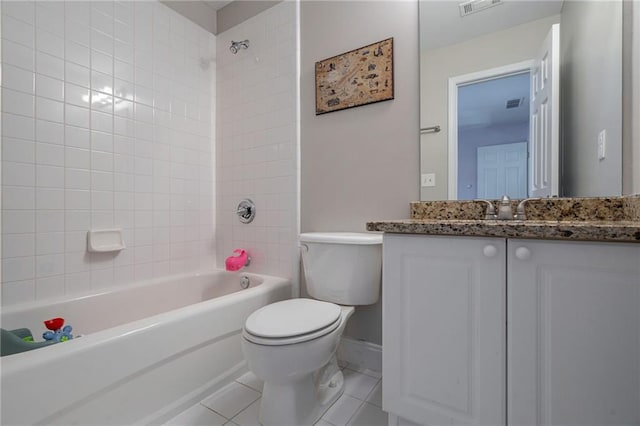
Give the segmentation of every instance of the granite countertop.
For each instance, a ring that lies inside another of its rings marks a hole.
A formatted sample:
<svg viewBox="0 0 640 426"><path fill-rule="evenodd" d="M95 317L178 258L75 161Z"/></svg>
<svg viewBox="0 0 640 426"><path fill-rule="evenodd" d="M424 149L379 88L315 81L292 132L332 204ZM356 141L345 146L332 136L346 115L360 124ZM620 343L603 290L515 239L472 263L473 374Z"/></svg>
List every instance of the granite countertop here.
<svg viewBox="0 0 640 426"><path fill-rule="evenodd" d="M599 198L561 198L532 201L527 208L528 220L482 220L485 209L484 204L471 201L440 201L411 203L411 219L395 220L373 221L367 223L367 230L393 233L462 236L471 236L592 241L640 242L640 197L603 197ZM512 208L514 212L518 201L514 199Z"/></svg>

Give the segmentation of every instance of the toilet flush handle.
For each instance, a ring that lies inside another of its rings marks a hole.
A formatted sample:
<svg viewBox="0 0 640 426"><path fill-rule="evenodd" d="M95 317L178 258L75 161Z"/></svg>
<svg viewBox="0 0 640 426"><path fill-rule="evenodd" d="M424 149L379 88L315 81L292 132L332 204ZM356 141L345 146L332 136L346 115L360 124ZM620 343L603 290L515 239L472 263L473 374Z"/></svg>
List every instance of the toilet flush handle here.
<svg viewBox="0 0 640 426"><path fill-rule="evenodd" d="M300 246L301 251L308 252L309 248L308 249L308 245L301 243Z"/></svg>

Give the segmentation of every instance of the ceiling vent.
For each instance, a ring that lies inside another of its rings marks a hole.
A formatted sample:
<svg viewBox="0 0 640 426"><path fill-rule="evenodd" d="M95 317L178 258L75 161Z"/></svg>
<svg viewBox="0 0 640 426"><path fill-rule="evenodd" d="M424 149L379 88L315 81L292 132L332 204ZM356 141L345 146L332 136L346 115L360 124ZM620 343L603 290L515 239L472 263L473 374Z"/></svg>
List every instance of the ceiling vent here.
<svg viewBox="0 0 640 426"><path fill-rule="evenodd" d="M502 4L502 0L473 0L459 4L459 8L461 17L474 13Z"/></svg>
<svg viewBox="0 0 640 426"><path fill-rule="evenodd" d="M524 103L525 99L524 96L523 98L519 98L507 100L506 103L506 109L510 109L519 107Z"/></svg>

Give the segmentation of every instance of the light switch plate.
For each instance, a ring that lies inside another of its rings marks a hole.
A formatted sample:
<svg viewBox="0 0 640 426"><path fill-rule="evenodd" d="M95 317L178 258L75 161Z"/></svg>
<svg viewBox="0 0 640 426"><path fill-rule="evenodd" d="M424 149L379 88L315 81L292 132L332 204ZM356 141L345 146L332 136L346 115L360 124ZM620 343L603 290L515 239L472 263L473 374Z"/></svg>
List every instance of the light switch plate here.
<svg viewBox="0 0 640 426"><path fill-rule="evenodd" d="M602 160L606 158L606 129L604 129L599 132L598 137L597 147L598 149L598 160Z"/></svg>

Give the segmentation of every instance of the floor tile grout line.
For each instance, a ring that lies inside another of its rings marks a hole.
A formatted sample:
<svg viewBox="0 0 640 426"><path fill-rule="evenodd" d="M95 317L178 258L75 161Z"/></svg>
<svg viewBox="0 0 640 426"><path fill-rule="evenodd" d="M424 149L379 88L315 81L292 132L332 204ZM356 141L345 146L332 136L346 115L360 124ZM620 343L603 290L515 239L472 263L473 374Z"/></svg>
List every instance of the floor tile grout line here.
<svg viewBox="0 0 640 426"><path fill-rule="evenodd" d="M210 411L220 416L226 420L227 423L229 421L232 420L223 415L219 412L209 407L201 402L197 403Z"/></svg>
<svg viewBox="0 0 640 426"><path fill-rule="evenodd" d="M363 400L354 412L350 417L345 424L345 426L349 425L349 424L355 417L360 411L363 405L363 404L367 403L364 401Z"/></svg>
<svg viewBox="0 0 640 426"><path fill-rule="evenodd" d="M262 391L260 390L258 390L244 383L239 381L236 378L235 382L245 387L261 394L262 396Z"/></svg>

